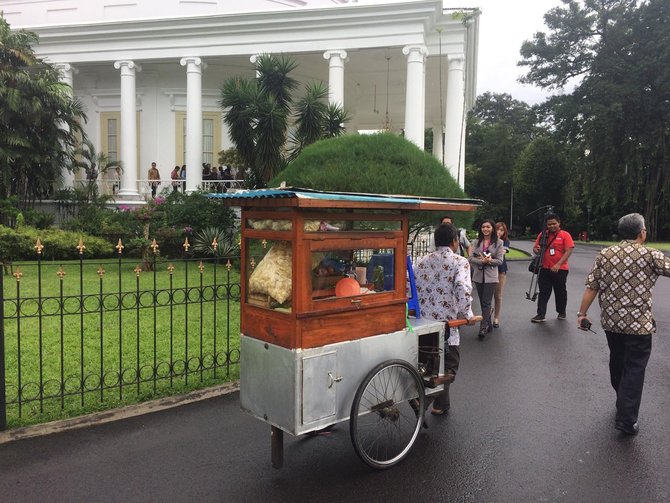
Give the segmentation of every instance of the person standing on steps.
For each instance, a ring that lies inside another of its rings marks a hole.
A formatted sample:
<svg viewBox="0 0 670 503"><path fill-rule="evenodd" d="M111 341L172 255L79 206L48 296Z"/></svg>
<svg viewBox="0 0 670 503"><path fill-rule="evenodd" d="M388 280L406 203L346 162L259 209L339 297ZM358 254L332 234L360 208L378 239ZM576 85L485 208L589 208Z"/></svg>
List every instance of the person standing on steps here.
<svg viewBox="0 0 670 503"><path fill-rule="evenodd" d="M574 242L570 234L560 228L561 221L558 215L550 212L546 217L546 247L542 259L542 266L538 274L538 280L539 294L537 304L537 314L530 321L534 323L541 323L545 321L547 306L553 289L555 300L556 310L558 314L557 319L566 320L567 294L567 289L566 285L569 267L568 260L574 249ZM540 254L543 231L537 237L533 249L536 254Z"/></svg>
<svg viewBox="0 0 670 503"><path fill-rule="evenodd" d="M151 189L151 197L154 198L156 197L157 190L160 183L160 173L156 166L156 162L152 162L151 167L148 171L148 178Z"/></svg>
<svg viewBox="0 0 670 503"><path fill-rule="evenodd" d="M458 230L451 224L441 224L434 232L436 250L416 260L414 269L418 300L422 317L445 322L460 318L469 320L468 325L474 325L475 321L471 306L472 300L472 288L470 276L470 266L467 259L458 255ZM445 340L444 367L445 373L455 376L459 368L460 358L459 346L460 336L458 328L446 328ZM433 415L442 415L450 409L449 384L444 384L444 390L437 396L431 411Z"/></svg>

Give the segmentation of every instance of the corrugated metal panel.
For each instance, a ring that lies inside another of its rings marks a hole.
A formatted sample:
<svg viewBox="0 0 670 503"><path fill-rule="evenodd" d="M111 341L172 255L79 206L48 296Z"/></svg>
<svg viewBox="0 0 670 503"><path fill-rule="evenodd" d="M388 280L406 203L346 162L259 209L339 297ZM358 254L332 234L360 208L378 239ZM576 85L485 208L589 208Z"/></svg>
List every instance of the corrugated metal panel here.
<svg viewBox="0 0 670 503"><path fill-rule="evenodd" d="M444 198L417 196L355 193L333 192L320 191L298 188L283 188L279 189L269 189L243 190L232 193L208 194L210 198L227 199L232 200L291 198L360 202L373 202L394 203L404 205L417 205L423 202L450 203L460 203L480 205L482 201L474 199Z"/></svg>

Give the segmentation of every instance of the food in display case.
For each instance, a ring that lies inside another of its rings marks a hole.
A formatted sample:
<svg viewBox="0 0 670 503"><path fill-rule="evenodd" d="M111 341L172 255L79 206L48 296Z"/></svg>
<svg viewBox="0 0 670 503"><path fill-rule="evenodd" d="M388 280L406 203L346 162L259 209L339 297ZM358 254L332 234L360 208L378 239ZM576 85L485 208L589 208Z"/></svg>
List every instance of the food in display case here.
<svg viewBox="0 0 670 503"><path fill-rule="evenodd" d="M264 305L267 299L267 307L284 306L290 300L292 288L292 257L291 242L277 241L271 247L267 253L250 274L248 283L249 293L248 300L253 303L254 299L258 302L260 298Z"/></svg>

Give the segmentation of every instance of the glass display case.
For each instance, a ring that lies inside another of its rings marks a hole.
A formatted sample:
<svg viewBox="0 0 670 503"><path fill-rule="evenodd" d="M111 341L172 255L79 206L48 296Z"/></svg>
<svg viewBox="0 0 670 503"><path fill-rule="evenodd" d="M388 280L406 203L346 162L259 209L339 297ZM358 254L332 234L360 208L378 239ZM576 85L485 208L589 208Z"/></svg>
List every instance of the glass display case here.
<svg viewBox="0 0 670 503"><path fill-rule="evenodd" d="M242 228L243 250L243 333L285 347L311 347L350 338L352 324L356 324L357 338L402 329L405 325L405 274L407 217L399 211L353 211L345 209L273 211L243 208Z"/></svg>

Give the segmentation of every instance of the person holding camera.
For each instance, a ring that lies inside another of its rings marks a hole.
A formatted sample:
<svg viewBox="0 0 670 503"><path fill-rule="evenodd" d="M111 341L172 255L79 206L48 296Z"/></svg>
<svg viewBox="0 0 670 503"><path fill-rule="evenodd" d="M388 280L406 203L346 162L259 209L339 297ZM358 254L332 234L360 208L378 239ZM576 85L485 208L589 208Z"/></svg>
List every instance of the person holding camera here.
<svg viewBox="0 0 670 503"><path fill-rule="evenodd" d="M587 315L588 310L597 295L601 310L601 323L605 333L610 351L609 366L611 384L617 394L615 428L627 435L635 435L638 431L638 416L646 368L652 347L652 335L656 330L656 324L652 314L652 290L659 276L670 277L670 259L661 252L644 245L647 233L644 218L638 212L622 216L618 222L618 233L622 242L604 249L597 255L592 269L585 282L586 287L577 316L578 327L583 330L590 330L591 322Z"/></svg>
<svg viewBox="0 0 670 503"><path fill-rule="evenodd" d="M545 240L544 252L542 256L542 264L538 274L538 282L539 292L536 316L530 320L534 323L541 323L545 321L548 302L553 289L555 297L555 304L559 320L566 320L567 294L567 279L569 267L568 260L574 249L574 242L570 234L560 228L560 219L556 213L548 213L545 218L546 229L537 236L533 249L536 254L542 253L542 240Z"/></svg>
<svg viewBox="0 0 670 503"><path fill-rule="evenodd" d="M499 279L498 268L503 262L504 250L503 242L498 237L494 230L495 224L494 220L487 219L482 222L477 239L472 243L472 254L469 258L472 268L472 280L475 284L480 302L482 313L482 319L478 336L482 341L492 330L491 318L492 314L492 299Z"/></svg>

